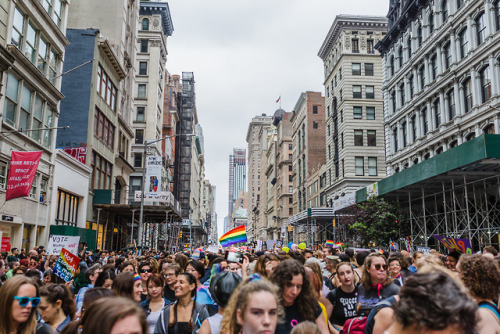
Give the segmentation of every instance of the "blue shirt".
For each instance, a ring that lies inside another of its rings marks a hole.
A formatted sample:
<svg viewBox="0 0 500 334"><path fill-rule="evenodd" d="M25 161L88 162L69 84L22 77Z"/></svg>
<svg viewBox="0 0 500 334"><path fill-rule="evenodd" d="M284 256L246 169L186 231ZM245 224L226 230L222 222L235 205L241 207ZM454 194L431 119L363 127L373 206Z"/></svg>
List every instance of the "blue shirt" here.
<svg viewBox="0 0 500 334"><path fill-rule="evenodd" d="M91 288L94 288L94 285L90 284L88 284L88 286L80 289L75 299L77 312L79 312L81 309L83 305L84 297L86 291Z"/></svg>

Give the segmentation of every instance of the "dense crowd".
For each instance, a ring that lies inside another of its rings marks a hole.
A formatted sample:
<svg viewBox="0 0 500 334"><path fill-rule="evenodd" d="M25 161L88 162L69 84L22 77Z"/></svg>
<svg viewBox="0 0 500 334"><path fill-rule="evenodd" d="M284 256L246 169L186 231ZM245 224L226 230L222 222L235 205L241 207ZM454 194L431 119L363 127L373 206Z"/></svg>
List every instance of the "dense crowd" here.
<svg viewBox="0 0 500 334"><path fill-rule="evenodd" d="M73 280L65 282L53 273L57 256L48 256L42 247L29 251L14 249L9 253L0 253L0 334L36 333L97 334L198 333L202 334L291 333L297 334L336 333L496 333L500 333L500 316L498 305L500 294L500 257L494 247L488 246L481 253L466 255L454 251L444 255L434 250L429 253L398 251L355 251L349 247L344 250L324 247L317 251L310 250L245 252L233 249L239 256L228 256L228 252L208 253L201 250L171 254L167 252L103 251L93 254L84 250L79 254L81 259Z"/></svg>

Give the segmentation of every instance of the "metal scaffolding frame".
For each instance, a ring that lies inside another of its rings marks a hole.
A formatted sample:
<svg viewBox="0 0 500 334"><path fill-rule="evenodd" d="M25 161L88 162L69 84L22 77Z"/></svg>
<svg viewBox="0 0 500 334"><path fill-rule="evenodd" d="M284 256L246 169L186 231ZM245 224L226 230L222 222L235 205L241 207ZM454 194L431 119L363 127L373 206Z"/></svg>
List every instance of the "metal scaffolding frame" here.
<svg viewBox="0 0 500 334"><path fill-rule="evenodd" d="M407 191L406 196L398 192L397 199L401 208L407 219L404 223L410 224L411 230L411 235L414 245L430 246L445 251L445 247L432 237L434 234L447 236L455 238L468 238L471 242L473 249L477 251L488 245L498 244L498 239L495 243L494 236L500 232L500 174L470 173L463 171L451 173L434 181L434 187L422 187L417 191ZM394 196L388 193L389 198Z"/></svg>

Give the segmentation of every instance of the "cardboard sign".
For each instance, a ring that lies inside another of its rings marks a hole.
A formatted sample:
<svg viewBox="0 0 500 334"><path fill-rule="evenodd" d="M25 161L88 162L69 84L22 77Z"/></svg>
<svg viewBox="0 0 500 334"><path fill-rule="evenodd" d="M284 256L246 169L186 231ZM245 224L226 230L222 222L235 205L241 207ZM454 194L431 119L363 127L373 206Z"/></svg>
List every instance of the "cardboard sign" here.
<svg viewBox="0 0 500 334"><path fill-rule="evenodd" d="M443 244L447 249L447 250L451 252L451 251L455 250L462 253L468 254L472 254L473 252L471 244L469 239L465 238L459 238L461 239L437 235L433 235L434 239L435 238Z"/></svg>
<svg viewBox="0 0 500 334"><path fill-rule="evenodd" d="M24 152L12 151L11 155L11 159L6 190L6 201L16 198L21 197L29 196L32 184L35 177L39 162L42 155L42 151Z"/></svg>
<svg viewBox="0 0 500 334"><path fill-rule="evenodd" d="M1 244L0 251L2 252L6 252L10 251L11 247L10 241L10 237L1 237Z"/></svg>
<svg viewBox="0 0 500 334"><path fill-rule="evenodd" d="M54 274L62 279L67 282L73 279L77 269L80 259L78 256L71 254L67 249L63 248L55 265L54 270Z"/></svg>
<svg viewBox="0 0 500 334"><path fill-rule="evenodd" d="M80 239L80 236L71 236L55 235L51 235L49 239L48 247L47 251L47 255L59 255L64 247L66 249L72 254L77 255L78 253L78 247Z"/></svg>
<svg viewBox="0 0 500 334"><path fill-rule="evenodd" d="M416 246L417 250L418 251L424 253L425 255L429 255L430 253L431 248L429 247L420 246Z"/></svg>

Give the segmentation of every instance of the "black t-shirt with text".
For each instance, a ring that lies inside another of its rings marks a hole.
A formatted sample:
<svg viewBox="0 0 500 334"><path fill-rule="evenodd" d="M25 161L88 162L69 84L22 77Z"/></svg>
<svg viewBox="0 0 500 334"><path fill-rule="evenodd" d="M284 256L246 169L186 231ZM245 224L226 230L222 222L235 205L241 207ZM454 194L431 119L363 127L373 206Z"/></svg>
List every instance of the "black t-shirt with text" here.
<svg viewBox="0 0 500 334"><path fill-rule="evenodd" d="M346 320L353 318L357 316L357 312L356 308L357 304L358 287L356 285L354 291L349 293L345 292L339 287L330 292L327 296L327 298L333 306L333 310L329 320L333 324L335 324L343 326Z"/></svg>

